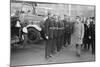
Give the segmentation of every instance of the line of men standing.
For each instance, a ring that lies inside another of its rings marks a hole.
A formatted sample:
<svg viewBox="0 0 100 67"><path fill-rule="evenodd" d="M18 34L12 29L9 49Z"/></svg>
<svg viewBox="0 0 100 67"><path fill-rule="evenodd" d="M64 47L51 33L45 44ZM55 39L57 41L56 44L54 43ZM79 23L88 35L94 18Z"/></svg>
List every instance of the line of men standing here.
<svg viewBox="0 0 100 67"><path fill-rule="evenodd" d="M61 51L62 48L67 46L66 43L66 41L69 45L70 43L71 38L70 40L71 37L71 33L69 32L71 32L69 28L70 27L72 27L68 25L70 25L70 21L69 23L68 19L66 15L64 17L66 18L63 20L62 21L60 16L59 16L48 14L48 20L47 18L44 24L45 28L46 40L47 38L46 43L45 47L46 45L45 50L45 58L47 59L51 57L57 52ZM67 36L65 35L68 34Z"/></svg>
<svg viewBox="0 0 100 67"><path fill-rule="evenodd" d="M87 50L89 50L91 45L92 50L92 54L96 55L95 54L95 25L92 19L94 18L89 18L89 22L87 19L86 22L86 23L84 23L85 21L80 20L82 19L82 18L78 16L76 16L76 20L75 23L71 22L69 17L66 15L64 15L64 19L62 20L60 16L59 16L48 14L48 20L47 18L44 24L45 26L46 41L45 54L45 58L47 59L51 57L58 52L61 51L62 48L67 46L70 45L71 39L71 34L74 34L75 40L73 41L75 41L74 45L76 46L76 55L80 57L82 48L82 44L84 48L82 49Z"/></svg>

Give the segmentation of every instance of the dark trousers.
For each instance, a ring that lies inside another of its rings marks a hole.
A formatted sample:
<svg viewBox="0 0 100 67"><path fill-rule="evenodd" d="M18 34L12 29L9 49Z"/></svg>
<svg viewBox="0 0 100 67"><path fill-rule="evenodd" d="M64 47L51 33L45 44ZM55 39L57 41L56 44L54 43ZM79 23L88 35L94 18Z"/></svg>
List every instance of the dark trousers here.
<svg viewBox="0 0 100 67"><path fill-rule="evenodd" d="M65 48L66 44L64 42L64 35L63 35L59 38L61 38L61 42L62 48L64 46Z"/></svg>
<svg viewBox="0 0 100 67"><path fill-rule="evenodd" d="M90 39L86 37L85 37L83 42L84 46L84 49L89 50L91 45L91 39Z"/></svg>
<svg viewBox="0 0 100 67"><path fill-rule="evenodd" d="M47 57L50 56L52 53L52 56L55 52L56 48L56 39L48 39L47 41L46 39L45 50L45 58L49 58Z"/></svg>
<svg viewBox="0 0 100 67"><path fill-rule="evenodd" d="M88 38L86 37L84 37L83 42L83 47L84 49L88 49Z"/></svg>
<svg viewBox="0 0 100 67"><path fill-rule="evenodd" d="M45 49L45 58L49 58L47 57L50 56L51 52L51 49L52 39L48 39L50 40L46 40Z"/></svg>
<svg viewBox="0 0 100 67"><path fill-rule="evenodd" d="M56 49L57 39L55 37L52 41L51 48L51 54L55 54Z"/></svg>
<svg viewBox="0 0 100 67"><path fill-rule="evenodd" d="M88 48L89 50L91 45L92 50L92 54L95 54L95 40L91 39L90 39L88 43Z"/></svg>
<svg viewBox="0 0 100 67"><path fill-rule="evenodd" d="M88 39L88 38L84 40L84 49L88 49L89 50L91 46L92 50L92 54L95 54L95 39Z"/></svg>
<svg viewBox="0 0 100 67"><path fill-rule="evenodd" d="M92 46L92 54L95 54L95 39L92 39L91 48Z"/></svg>
<svg viewBox="0 0 100 67"><path fill-rule="evenodd" d="M60 51L61 49L64 45L64 38L65 37L61 36L57 38L57 51Z"/></svg>
<svg viewBox="0 0 100 67"><path fill-rule="evenodd" d="M61 39L59 37L57 40L57 51L59 52L61 49Z"/></svg>
<svg viewBox="0 0 100 67"><path fill-rule="evenodd" d="M89 38L87 45L87 49L89 50L92 43L90 39Z"/></svg>
<svg viewBox="0 0 100 67"><path fill-rule="evenodd" d="M65 31L64 36L64 46L66 44L67 38L67 33Z"/></svg>
<svg viewBox="0 0 100 67"><path fill-rule="evenodd" d="M64 37L65 35L64 40L65 45L67 41L68 45L70 44L71 40L71 33L65 32Z"/></svg>
<svg viewBox="0 0 100 67"><path fill-rule="evenodd" d="M68 36L66 36L68 45L70 44L71 38L71 34L69 33L65 34Z"/></svg>

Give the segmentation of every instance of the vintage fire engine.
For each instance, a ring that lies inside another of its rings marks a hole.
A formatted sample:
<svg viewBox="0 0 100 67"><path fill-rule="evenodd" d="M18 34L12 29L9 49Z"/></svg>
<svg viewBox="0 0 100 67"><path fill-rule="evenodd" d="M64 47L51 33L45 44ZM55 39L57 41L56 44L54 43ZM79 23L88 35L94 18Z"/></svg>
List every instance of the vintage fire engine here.
<svg viewBox="0 0 100 67"><path fill-rule="evenodd" d="M11 39L12 49L14 45L15 48L16 45L19 46L21 45L17 43L23 42L22 43L26 40L25 38L27 38L27 41L29 43L36 43L40 41L41 40L46 39L45 36L44 29L44 25L43 24L45 20L44 21L44 17L32 15L26 15L28 16L24 16L24 18L20 19L17 18L19 17L12 17L11 20ZM27 36L26 37L24 36L26 33Z"/></svg>
<svg viewBox="0 0 100 67"><path fill-rule="evenodd" d="M44 27L43 24L45 20L44 17L40 16L32 15L25 15L22 19L21 24L22 22L23 27L22 28L22 33L23 31L26 35L27 33L27 37L22 38L24 39L25 38L29 38L27 39L29 43L33 43L37 42L41 39L45 39L44 29L43 31ZM25 26L25 24L26 24L26 25Z"/></svg>

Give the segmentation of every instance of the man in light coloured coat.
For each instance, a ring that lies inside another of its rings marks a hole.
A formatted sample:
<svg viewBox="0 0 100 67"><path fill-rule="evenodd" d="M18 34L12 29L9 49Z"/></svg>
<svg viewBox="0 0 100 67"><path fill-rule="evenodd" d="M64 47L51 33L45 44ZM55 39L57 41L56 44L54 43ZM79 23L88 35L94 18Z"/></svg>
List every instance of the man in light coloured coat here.
<svg viewBox="0 0 100 67"><path fill-rule="evenodd" d="M74 31L75 39L75 43L74 43L76 46L76 55L79 56L80 56L81 52L81 46L83 42L84 32L84 26L82 22L81 23L81 19L78 15L76 18L76 21Z"/></svg>

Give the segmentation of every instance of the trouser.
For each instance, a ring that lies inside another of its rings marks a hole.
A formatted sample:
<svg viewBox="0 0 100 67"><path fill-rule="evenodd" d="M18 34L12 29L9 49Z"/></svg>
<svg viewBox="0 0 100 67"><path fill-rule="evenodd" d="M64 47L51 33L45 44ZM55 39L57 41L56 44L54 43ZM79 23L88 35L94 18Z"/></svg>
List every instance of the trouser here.
<svg viewBox="0 0 100 67"><path fill-rule="evenodd" d="M51 54L55 54L56 49L57 39L55 37L52 41L51 48Z"/></svg>
<svg viewBox="0 0 100 67"><path fill-rule="evenodd" d="M63 35L59 38L61 38L61 47L65 46L64 47L66 46L64 39L64 35Z"/></svg>
<svg viewBox="0 0 100 67"><path fill-rule="evenodd" d="M89 50L91 46L92 52L92 54L95 54L95 39L89 39L88 42L88 50Z"/></svg>
<svg viewBox="0 0 100 67"><path fill-rule="evenodd" d="M92 41L93 40L89 39L87 41L87 49L90 50L90 46L92 45Z"/></svg>
<svg viewBox="0 0 100 67"><path fill-rule="evenodd" d="M81 44L76 44L76 55L79 56L81 55Z"/></svg>
<svg viewBox="0 0 100 67"><path fill-rule="evenodd" d="M52 53L52 56L55 52L56 48L56 41L55 43L56 39L48 39L50 40L46 40L45 49L45 58L48 58Z"/></svg>
<svg viewBox="0 0 100 67"><path fill-rule="evenodd" d="M70 44L71 40L71 35L72 34L68 33L67 32L66 37L68 45Z"/></svg>
<svg viewBox="0 0 100 67"><path fill-rule="evenodd" d="M89 36L85 36L83 40L83 45L85 50L89 50L90 48L91 40L87 37Z"/></svg>
<svg viewBox="0 0 100 67"><path fill-rule="evenodd" d="M67 41L68 45L70 44L71 40L71 33L68 33L67 30L64 34L64 43L65 45Z"/></svg>
<svg viewBox="0 0 100 67"><path fill-rule="evenodd" d="M84 49L88 49L88 38L85 38L84 36L83 43L83 47Z"/></svg>
<svg viewBox="0 0 100 67"><path fill-rule="evenodd" d="M59 37L57 40L57 51L59 52L61 49L61 39Z"/></svg>
<svg viewBox="0 0 100 67"><path fill-rule="evenodd" d="M51 49L52 39L48 39L50 40L46 40L45 49L45 58L48 58L49 57L51 53Z"/></svg>
<svg viewBox="0 0 100 67"><path fill-rule="evenodd" d="M94 39L90 42L92 42L91 45L92 50L92 54L95 54L95 39Z"/></svg>
<svg viewBox="0 0 100 67"><path fill-rule="evenodd" d="M66 44L67 36L65 31L64 36L64 44Z"/></svg>
<svg viewBox="0 0 100 67"><path fill-rule="evenodd" d="M64 37L62 36L60 37L58 37L57 40L57 51L60 51L64 44Z"/></svg>

